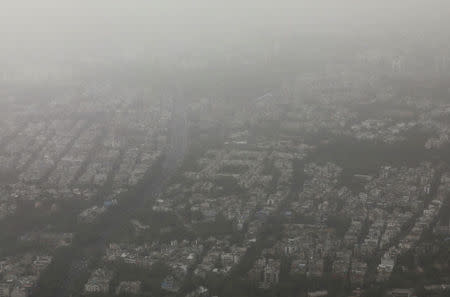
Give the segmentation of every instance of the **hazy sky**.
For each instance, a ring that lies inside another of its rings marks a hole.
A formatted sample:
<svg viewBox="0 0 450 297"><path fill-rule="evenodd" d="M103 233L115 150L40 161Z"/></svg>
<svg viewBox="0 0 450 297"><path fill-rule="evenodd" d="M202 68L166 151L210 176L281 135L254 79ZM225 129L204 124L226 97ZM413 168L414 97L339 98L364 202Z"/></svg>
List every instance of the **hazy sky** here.
<svg viewBox="0 0 450 297"><path fill-rule="evenodd" d="M448 0L281 0L238 1L234 0L221 1L211 0L126 0L0 0L0 35L2 44L0 50L2 61L7 55L17 56L21 53L31 53L50 56L56 53L61 54L95 52L114 53L123 50L130 51L168 46L188 46L201 43L225 42L229 40L243 40L254 34L284 34L288 32L351 32L378 31L382 34L393 32L410 33L428 27L435 31L450 31L447 25L450 17L450 5Z"/></svg>

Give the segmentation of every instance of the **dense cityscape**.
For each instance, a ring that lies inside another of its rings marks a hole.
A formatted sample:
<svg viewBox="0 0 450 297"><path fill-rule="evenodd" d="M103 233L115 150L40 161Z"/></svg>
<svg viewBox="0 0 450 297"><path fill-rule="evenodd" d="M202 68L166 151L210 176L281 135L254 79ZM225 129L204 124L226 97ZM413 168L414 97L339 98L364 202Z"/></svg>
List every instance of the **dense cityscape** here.
<svg viewBox="0 0 450 297"><path fill-rule="evenodd" d="M214 48L215 58L205 59L200 52L175 54L169 64L165 56L154 56L146 62L127 60L117 67L92 57L96 70L37 68L2 69L0 84L0 297L150 296L185 297L303 296L311 297L334 296L371 297L450 296L450 62L448 37L439 45L415 34L393 44L384 38L336 46L338 38L302 36L275 37L243 50ZM320 55L311 49L319 43Z"/></svg>

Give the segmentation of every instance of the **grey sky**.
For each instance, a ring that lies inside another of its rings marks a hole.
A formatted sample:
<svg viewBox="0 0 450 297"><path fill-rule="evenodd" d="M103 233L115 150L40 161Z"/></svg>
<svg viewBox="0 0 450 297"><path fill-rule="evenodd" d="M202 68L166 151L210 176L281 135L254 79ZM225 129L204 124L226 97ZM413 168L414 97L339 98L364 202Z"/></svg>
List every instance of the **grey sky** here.
<svg viewBox="0 0 450 297"><path fill-rule="evenodd" d="M448 31L448 20L450 16L450 6L446 0L307 0L289 1L261 0L257 1L175 0L70 0L0 0L0 32L3 45L0 50L2 60L25 53L47 56L55 54L82 54L88 52L111 54L125 50L132 52L143 48L148 50L173 46L186 47L203 43L225 43L230 40L244 40L253 34L284 34L288 32L348 32L381 32L381 34L409 34L421 30L436 32Z"/></svg>

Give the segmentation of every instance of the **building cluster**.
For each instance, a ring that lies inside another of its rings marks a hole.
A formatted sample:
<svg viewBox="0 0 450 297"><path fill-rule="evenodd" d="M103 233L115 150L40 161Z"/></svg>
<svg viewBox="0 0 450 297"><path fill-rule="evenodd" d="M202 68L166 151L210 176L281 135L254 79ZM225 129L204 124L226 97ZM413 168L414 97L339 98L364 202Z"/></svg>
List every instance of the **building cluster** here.
<svg viewBox="0 0 450 297"><path fill-rule="evenodd" d="M263 289L267 289L271 287L279 282L281 265L280 260L275 259L264 256L257 259L253 267L248 273L249 279L254 282L256 282L257 286Z"/></svg>
<svg viewBox="0 0 450 297"><path fill-rule="evenodd" d="M206 277L209 273L220 274L224 275L228 273L238 264L247 251L247 247L239 246L235 244L231 245L230 241L214 239L213 242L208 243L210 247L207 251L202 258L201 262L199 263L195 269L194 274L202 277Z"/></svg>
<svg viewBox="0 0 450 297"><path fill-rule="evenodd" d="M105 263L110 263L119 262L144 268L149 269L156 263L163 263L168 267L169 273L161 285L163 289L170 291L178 291L181 284L187 275L189 270L194 267L193 265L197 263L205 248L206 243L202 242L198 240L194 241L189 241L185 240L180 242L176 240L167 243L154 242L140 246L126 244L110 244L105 253L103 260Z"/></svg>
<svg viewBox="0 0 450 297"><path fill-rule="evenodd" d="M180 217L187 208L194 214L184 223L191 228L201 222L214 222L219 214L233 222L235 232L245 233L239 245L218 239L212 244L208 245L195 267L194 275L207 278L210 273L225 275L246 256L246 250L258 239L258 235L268 218L275 213L280 214L285 218L281 239L271 247L263 250L246 275L261 288L269 288L278 283L282 259L289 259L291 275L302 274L315 279L329 274L342 279L348 278L354 288L362 286L368 278L373 257L379 257L380 263L376 270L378 280L386 279L395 265L398 254L405 252L400 246L413 246L437 216L443 198L431 199L432 185L437 173L431 163L422 163L415 167L402 167L382 166L377 174L369 175L356 174L353 178L362 182L363 186L358 193L341 184L343 169L334 163L305 163L301 171L306 178L298 183L302 185L300 192L292 198L291 192L294 176L293 160L303 160L307 146L292 145L283 150L274 150L274 145L249 151L245 134L235 134L236 140L228 143L223 150L208 150L194 165L183 173L183 181L170 186L156 201L153 207L153 211L178 213ZM168 284L174 283L175 278L170 278Z"/></svg>
<svg viewBox="0 0 450 297"><path fill-rule="evenodd" d="M168 189L155 204L154 210L178 212L188 208L194 215L189 223L195 223L213 221L220 215L231 221L237 230L241 230L248 225L245 246L255 239L258 228L269 214L274 212L289 193L293 168L293 159L295 154L280 151L254 150L232 148L221 150L208 150L203 157L199 159L195 168L191 168L183 174L185 183L175 185Z"/></svg>
<svg viewBox="0 0 450 297"><path fill-rule="evenodd" d="M186 295L185 297L207 297L212 296L209 294L209 290L205 287L201 286L191 292Z"/></svg>
<svg viewBox="0 0 450 297"><path fill-rule="evenodd" d="M450 136L450 128L446 120L450 114L450 106L446 105L443 105L430 104L422 108L421 113L419 117L419 123L426 129L432 132L432 134L427 140L425 144L425 148L432 150L433 149L439 149L449 144Z"/></svg>
<svg viewBox="0 0 450 297"><path fill-rule="evenodd" d="M413 128L418 124L413 121L406 122L404 121L394 121L391 119L385 119L379 120L373 119L369 119L361 122L352 126L350 135L354 136L356 139L365 140L371 140L382 141L386 143L391 143L400 142L406 139L404 133Z"/></svg>
<svg viewBox="0 0 450 297"><path fill-rule="evenodd" d="M19 241L23 243L31 243L52 249L55 249L61 247L66 247L71 245L73 240L73 233L63 233L51 232L43 230L39 231L29 232L24 234L19 237Z"/></svg>
<svg viewBox="0 0 450 297"><path fill-rule="evenodd" d="M55 201L62 199L80 199L90 201L91 206L98 199L111 202L122 192L136 184L160 156L166 144L167 121L170 115L166 108L153 103L144 109L137 102L144 106L149 104L136 100L127 99L120 100L114 104L110 102L96 102L94 107L87 102L80 99L79 105L44 104L41 108L27 108L27 104L11 103L10 121L0 131L0 205L0 218L16 213L18 201L32 201L40 203L44 200Z"/></svg>
<svg viewBox="0 0 450 297"><path fill-rule="evenodd" d="M84 286L84 292L88 294L99 293L107 293L110 291L110 287L111 281L113 277L113 272L106 269L100 268L93 270L87 282Z"/></svg>
<svg viewBox="0 0 450 297"><path fill-rule="evenodd" d="M173 184L155 200L152 210L156 212L173 214L180 218L187 230L195 231L198 225L214 223L220 217L233 226L233 232L245 233L241 240L235 241L226 236L212 237L190 241L173 241L166 243L154 241L141 246L121 244L111 244L104 255L105 262L118 261L150 269L156 263L162 262L168 266L170 272L161 283L161 288L169 292L178 292L187 275L192 272L193 276L200 278L207 278L212 274L223 276L229 275L245 256L249 247L253 244L267 219L279 209L290 192L293 172L293 158L303 156L304 152L294 145L289 148L295 152L262 150L236 148L234 143L230 147L220 150L207 150L192 168L188 168L182 175L183 182ZM266 273L265 288L278 282L280 265L279 259L263 264ZM186 218L186 210L191 214Z"/></svg>
<svg viewBox="0 0 450 297"><path fill-rule="evenodd" d="M408 229L404 230L403 235L396 244L392 245L386 250L381 259L381 263L377 266L377 276L378 280L385 280L389 278L394 268L396 259L399 255L417 247L421 238L425 231L430 231L431 233L432 225L436 222L440 210L449 193L450 177L448 173L444 173L441 178L435 199L426 201L426 205L422 206L420 210L418 210L415 216L415 220L411 223Z"/></svg>
<svg viewBox="0 0 450 297"><path fill-rule="evenodd" d="M9 242L0 242L0 249L3 253L3 245L21 245L34 252L39 247L52 250L72 244L74 225L78 223L91 223L100 215L119 202L122 193L137 184L161 156L167 144L167 124L171 114L169 105L163 105L160 100L142 99L142 95L117 97L118 93L109 100L94 100L70 95L57 99L40 99L32 102L12 99L2 103L2 116L0 128L0 223L8 219L15 222L11 229L12 236L7 237ZM34 287L39 275L28 273L28 267L25 272L16 273L17 277L7 279L2 283L1 296L27 296ZM14 275L5 268L16 267L24 267L23 261L16 257L11 257L7 266L2 265L2 275ZM23 222L32 227L28 229L21 228ZM131 290L125 283L121 291ZM65 219L63 223L58 221L61 216Z"/></svg>
<svg viewBox="0 0 450 297"><path fill-rule="evenodd" d="M293 201L290 207L292 223L285 225L282 240L273 246L280 256L291 257L291 273L299 273L319 277L329 273L341 278L349 276L351 282L355 287L363 284L368 272L369 261L382 252L381 263L378 267L378 274L390 274L395 264L396 255L407 250L392 251L401 246L413 246L423 232L437 216L442 201L430 200L431 185L436 173L430 163L423 163L415 168L405 168L382 167L376 177L364 176L365 184L362 192L355 194L347 188L339 185L338 180L343 170L331 163L320 165L309 163L304 166L306 178L303 189L298 196L298 200ZM413 226L410 230L407 226Z"/></svg>
<svg viewBox="0 0 450 297"><path fill-rule="evenodd" d="M19 256L9 257L0 260L0 297L29 297L36 286L40 275L52 261L52 257L48 255L28 254Z"/></svg>
<svg viewBox="0 0 450 297"><path fill-rule="evenodd" d="M178 224L167 224L162 220L159 230L134 217L127 218L136 232L123 241L107 242L103 256L84 285L84 294L139 294L147 289L143 279L115 279L122 264L150 270L160 264L167 268L157 286L170 295L187 293L187 297L209 297L208 279L228 279L236 272L262 290L275 287L285 274L294 279L300 275L315 280L330 278L350 281L353 296L361 296L359 289L369 280L385 281L391 277L402 254L424 248L420 241L429 230L446 236L450 234L448 222L435 226L449 195L450 176L437 170L436 164L420 161L413 165L383 165L370 173L352 174L351 179L359 185L348 182L350 169L343 160L329 155L320 161L320 149L333 149L334 140L386 148L425 136L419 148L439 152L450 143L449 106L415 94L407 87L388 82L417 72L416 88L428 87L419 78L425 65L429 76L449 70L449 60L439 55L427 62L400 53L371 50L358 53L344 64L331 62L317 72L298 74L276 90L262 91L258 97L237 101L217 99L213 104L208 98L192 99L189 117L177 118L178 101L142 100L150 90L137 90L102 82L91 84L61 98L44 100L41 104L1 98L0 123L0 221L13 217L23 208L40 218L67 212L74 216L67 219L73 232L55 231L55 226L36 226L15 235L18 244L55 249L71 245L78 228L86 230L111 208L120 204L128 190L137 189L154 164L172 151L183 151L187 136L169 132L171 118L184 121L194 141L212 138L215 145L200 147L199 157L186 154L182 168L161 183L162 191L142 202L142 211L161 218L174 218ZM0 261L0 297L27 297L36 285L39 276L52 261L51 255L28 254L21 257L8 257ZM390 296L411 296L414 292L408 288L389 291ZM190 292L183 292L185 282L193 279L199 282ZM308 291L310 297L327 296L327 290ZM196 67L194 61L185 61L183 68ZM425 288L431 291L448 290L442 286ZM214 137L209 137L209 129L214 130Z"/></svg>
<svg viewBox="0 0 450 297"><path fill-rule="evenodd" d="M97 268L91 272L89 278L84 286L84 295L103 294L115 293L117 295L135 295L140 294L142 289L142 285L141 281L122 281L118 284L116 288L112 288L113 284L114 272L105 268Z"/></svg>

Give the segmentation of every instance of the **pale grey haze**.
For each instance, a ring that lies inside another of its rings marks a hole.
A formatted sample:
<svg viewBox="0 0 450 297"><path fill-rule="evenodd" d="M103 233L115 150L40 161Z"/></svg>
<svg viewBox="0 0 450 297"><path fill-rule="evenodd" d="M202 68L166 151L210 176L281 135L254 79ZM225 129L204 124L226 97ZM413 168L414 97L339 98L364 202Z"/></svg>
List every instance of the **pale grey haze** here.
<svg viewBox="0 0 450 297"><path fill-rule="evenodd" d="M450 0L0 0L0 297L150 296L173 297L345 297L450 296Z"/></svg>
<svg viewBox="0 0 450 297"><path fill-rule="evenodd" d="M448 1L431 0L369 1L344 0L294 1L233 1L154 1L121 1L117 0L69 1L44 0L40 1L25 1L1 0L0 7L1 60L14 60L32 56L54 60L59 57L67 57L79 58L91 55L118 56L122 55L151 54L158 51L175 50L204 47L240 46L243 41L258 37L271 38L291 33L336 34L344 33L356 39L362 34L401 37L405 35L442 35L449 30L450 5Z"/></svg>

